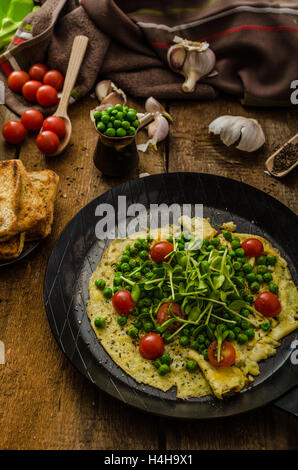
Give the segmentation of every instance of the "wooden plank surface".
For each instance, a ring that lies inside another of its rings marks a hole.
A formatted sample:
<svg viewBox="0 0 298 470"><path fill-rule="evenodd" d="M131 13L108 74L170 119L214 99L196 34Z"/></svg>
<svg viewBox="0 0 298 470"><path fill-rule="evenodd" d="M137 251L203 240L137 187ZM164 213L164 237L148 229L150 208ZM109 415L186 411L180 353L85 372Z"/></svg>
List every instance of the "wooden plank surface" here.
<svg viewBox="0 0 298 470"><path fill-rule="evenodd" d="M57 199L54 232L26 259L16 265L0 270L0 338L6 346L6 364L0 367L0 449L156 449L163 447L170 449L219 449L238 448L287 449L294 448L298 420L270 406L261 411L214 422L192 422L161 420L128 407L98 390L78 374L61 352L51 334L43 304L43 281L47 260L55 241L69 220L92 199L126 179L137 177L140 172L159 173L167 171L199 171L219 174L244 181L268 192L297 212L297 173L280 182L263 173L263 163L273 146L291 136L297 128L297 119L291 110L245 110L232 100L220 100L213 103L170 103L169 108L174 120L168 141L160 145L158 153L151 149L145 154L140 154L140 162L138 170L124 179L104 178L92 163L97 137L89 118L89 112L97 103L89 98L71 107L73 134L70 148L61 157L45 159L36 148L33 137L28 138L18 153L28 170L51 168L60 175L60 191ZM225 149L218 139L208 135L208 124L214 118L225 113L257 116L264 127L268 140L265 151L253 156ZM0 142L0 159L12 158L19 151ZM2 105L0 113L0 125L13 115ZM137 109L142 110L142 103L130 101ZM144 130L137 140L143 143L146 135Z"/></svg>

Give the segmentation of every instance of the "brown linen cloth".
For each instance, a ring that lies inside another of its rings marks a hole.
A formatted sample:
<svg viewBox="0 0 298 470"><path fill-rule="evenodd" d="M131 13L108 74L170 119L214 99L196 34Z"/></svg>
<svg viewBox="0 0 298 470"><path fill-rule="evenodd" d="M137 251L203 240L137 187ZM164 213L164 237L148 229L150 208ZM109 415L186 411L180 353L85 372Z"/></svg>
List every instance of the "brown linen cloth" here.
<svg viewBox="0 0 298 470"><path fill-rule="evenodd" d="M87 35L89 39L88 49L73 94L73 100L78 99L92 89L97 79L110 78L119 86L135 97L153 96L166 99L214 99L220 91L230 94L242 100L243 104L276 105L290 105L293 82L298 79L297 45L298 31L298 9L297 0L263 1L247 0L159 0L55 0L46 0L38 11L28 15L12 41L7 52L0 59L0 77L7 85L7 75L12 69L23 68L27 70L32 63L42 62L65 73L74 37L79 34ZM175 35L194 40L207 40L217 56L216 69L218 76L206 78L198 83L193 93L184 93L181 88L183 77L171 71L167 64L166 55ZM22 97L11 92L6 85L6 104L19 114L30 106ZM48 115L54 109L47 109Z"/></svg>

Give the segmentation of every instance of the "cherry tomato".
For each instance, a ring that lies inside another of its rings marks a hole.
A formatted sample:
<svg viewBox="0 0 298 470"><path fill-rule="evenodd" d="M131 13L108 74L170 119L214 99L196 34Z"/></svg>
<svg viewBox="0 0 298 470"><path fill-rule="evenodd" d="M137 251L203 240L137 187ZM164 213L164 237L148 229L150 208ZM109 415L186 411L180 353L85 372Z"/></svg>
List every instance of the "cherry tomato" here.
<svg viewBox="0 0 298 470"><path fill-rule="evenodd" d="M22 89L22 93L26 100L30 101L31 102L36 102L37 93L38 89L42 86L42 83L38 81L34 80L29 80L24 84Z"/></svg>
<svg viewBox="0 0 298 470"><path fill-rule="evenodd" d="M161 356L164 352L164 342L160 335L159 335L155 333L147 333L141 340L139 346L139 351L142 357L146 358L147 359L153 360Z"/></svg>
<svg viewBox="0 0 298 470"><path fill-rule="evenodd" d="M58 137L54 132L48 131L43 131L38 134L38 135L36 139L36 143L39 149L45 154L54 154L57 150L60 143L60 141Z"/></svg>
<svg viewBox="0 0 298 470"><path fill-rule="evenodd" d="M17 70L19 71L12 71L8 77L8 85L13 91L17 93L21 93L23 85L30 79L29 75L25 72L21 70Z"/></svg>
<svg viewBox="0 0 298 470"><path fill-rule="evenodd" d="M41 64L35 64L30 68L29 73L31 79L39 81L42 81L44 76L48 70L48 69L45 65Z"/></svg>
<svg viewBox="0 0 298 470"><path fill-rule="evenodd" d="M236 356L236 352L235 349L231 343L225 340L222 342L221 351L221 359L218 363L217 358L217 341L214 341L209 345L208 350L208 358L211 363L215 366L220 367L226 367L230 366L235 363Z"/></svg>
<svg viewBox="0 0 298 470"><path fill-rule="evenodd" d="M63 86L64 80L64 78L62 74L57 70L50 70L44 75L43 80L44 84L50 85L54 87L57 90L61 90Z"/></svg>
<svg viewBox="0 0 298 470"><path fill-rule="evenodd" d="M184 318L180 305L181 304L175 303L163 303L158 310L157 315L157 321L159 325L163 324L164 322L170 318L169 315L169 307L171 304L171 309L172 311L177 317ZM166 331L175 331L180 325L181 327L181 323L177 322L170 324Z"/></svg>
<svg viewBox="0 0 298 470"><path fill-rule="evenodd" d="M130 291L124 290L124 289L116 292L112 298L112 302L113 306L117 313L124 315L129 315L136 305L132 298Z"/></svg>
<svg viewBox="0 0 298 470"><path fill-rule="evenodd" d="M264 247L261 241L255 238L250 238L242 242L241 246L244 250L246 255L252 257L258 257L262 255L264 251Z"/></svg>
<svg viewBox="0 0 298 470"><path fill-rule="evenodd" d="M276 295L270 292L261 292L257 297L254 304L255 305L255 309L266 317L274 317L278 315L281 311L281 305L279 300Z"/></svg>
<svg viewBox="0 0 298 470"><path fill-rule="evenodd" d="M41 112L37 110L33 109L29 109L29 110L24 111L21 117L21 121L24 126L27 130L35 131L40 130L43 124L43 117Z"/></svg>
<svg viewBox="0 0 298 470"><path fill-rule="evenodd" d="M150 252L152 260L156 262L157 263L161 263L168 260L168 258L164 258L174 250L173 244L169 242L165 241L164 241L156 243L151 249L151 252Z"/></svg>
<svg viewBox="0 0 298 470"><path fill-rule="evenodd" d="M58 97L57 92L57 90L53 87L49 85L43 85L37 90L36 97L36 98L39 104L44 107L53 106L51 105L57 104Z"/></svg>
<svg viewBox="0 0 298 470"><path fill-rule="evenodd" d="M24 140L26 135L26 130L24 126L21 122L12 120L5 123L2 129L2 133L5 140L10 143L14 144L18 144Z"/></svg>
<svg viewBox="0 0 298 470"><path fill-rule="evenodd" d="M48 130L52 131L56 133L60 139L64 136L66 131L66 127L64 122L61 118L54 116L50 116L44 120L43 126L43 130Z"/></svg>

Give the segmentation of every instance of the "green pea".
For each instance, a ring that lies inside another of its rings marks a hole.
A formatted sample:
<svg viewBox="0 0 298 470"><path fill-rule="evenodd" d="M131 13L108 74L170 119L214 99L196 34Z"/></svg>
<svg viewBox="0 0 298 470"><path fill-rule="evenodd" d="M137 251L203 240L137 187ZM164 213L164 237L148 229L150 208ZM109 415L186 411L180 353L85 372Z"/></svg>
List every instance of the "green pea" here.
<svg viewBox="0 0 298 470"><path fill-rule="evenodd" d="M117 262L116 264L116 268L118 271L121 270L121 262Z"/></svg>
<svg viewBox="0 0 298 470"><path fill-rule="evenodd" d="M134 247L139 251L141 248L142 250L142 245L140 241L138 240L134 243Z"/></svg>
<svg viewBox="0 0 298 470"><path fill-rule="evenodd" d="M135 128L131 126L127 131L128 135L131 136L135 134L136 133L136 129Z"/></svg>
<svg viewBox="0 0 298 470"><path fill-rule="evenodd" d="M115 116L117 115L118 111L118 110L114 108L114 109L111 110L110 115Z"/></svg>
<svg viewBox="0 0 298 470"><path fill-rule="evenodd" d="M116 276L113 281L114 286L118 286L121 285L122 281L123 280L119 277L121 276Z"/></svg>
<svg viewBox="0 0 298 470"><path fill-rule="evenodd" d="M214 245L210 245L212 244L208 245L206 249L208 250L206 251L210 251L214 250L215 246L214 248Z"/></svg>
<svg viewBox="0 0 298 470"><path fill-rule="evenodd" d="M187 360L186 365L186 369L190 372L192 372L196 370L198 366L196 361L192 360Z"/></svg>
<svg viewBox="0 0 298 470"><path fill-rule="evenodd" d="M127 317L125 315L121 315L117 317L117 321L120 326L125 326L127 322Z"/></svg>
<svg viewBox="0 0 298 470"><path fill-rule="evenodd" d="M248 263L245 263L243 266L243 271L247 274L251 273L253 269L252 265Z"/></svg>
<svg viewBox="0 0 298 470"><path fill-rule="evenodd" d="M243 248L238 248L235 250L236 256L241 257L243 257L245 254L245 252Z"/></svg>
<svg viewBox="0 0 298 470"><path fill-rule="evenodd" d="M154 326L152 322L145 322L143 327L144 331L148 333L149 332L153 330Z"/></svg>
<svg viewBox="0 0 298 470"><path fill-rule="evenodd" d="M101 111L95 111L93 114L93 116L95 120L99 120L100 119L102 114Z"/></svg>
<svg viewBox="0 0 298 470"><path fill-rule="evenodd" d="M139 281L141 278L142 277L140 272L137 272L133 274L132 279L135 281Z"/></svg>
<svg viewBox="0 0 298 470"><path fill-rule="evenodd" d="M247 302L251 304L254 302L254 298L253 295L247 295Z"/></svg>
<svg viewBox="0 0 298 470"><path fill-rule="evenodd" d="M241 246L240 241L239 239L235 239L233 238L231 243L231 247L233 250L237 250Z"/></svg>
<svg viewBox="0 0 298 470"><path fill-rule="evenodd" d="M115 137L116 133L115 129L113 128L109 128L103 133L107 136L111 137Z"/></svg>
<svg viewBox="0 0 298 470"><path fill-rule="evenodd" d="M242 264L237 261L236 261L234 262L233 263L233 267L235 271L239 271L240 270L242 266L240 265Z"/></svg>
<svg viewBox="0 0 298 470"><path fill-rule="evenodd" d="M138 251L137 252L136 248L132 247L130 250L131 257L132 256L136 256Z"/></svg>
<svg viewBox="0 0 298 470"><path fill-rule="evenodd" d="M234 250L230 250L228 253L231 258L235 257L236 255L236 254Z"/></svg>
<svg viewBox="0 0 298 470"><path fill-rule="evenodd" d="M240 344L245 344L248 340L248 336L245 334L239 333L237 337L237 342Z"/></svg>
<svg viewBox="0 0 298 470"><path fill-rule="evenodd" d="M246 336L247 336L249 340L253 339L255 335L255 333L253 329L247 329L246 332Z"/></svg>
<svg viewBox="0 0 298 470"><path fill-rule="evenodd" d="M131 122L135 121L136 119L136 111L132 109L129 109L127 113L127 120Z"/></svg>
<svg viewBox="0 0 298 470"><path fill-rule="evenodd" d="M236 336L237 335L238 337L238 335L241 331L241 328L237 326L234 328L234 332Z"/></svg>
<svg viewBox="0 0 298 470"><path fill-rule="evenodd" d="M211 330L215 330L216 328L216 324L212 322L211 323L210 321L209 326Z"/></svg>
<svg viewBox="0 0 298 470"><path fill-rule="evenodd" d="M98 328L102 328L101 329L105 327L106 325L106 320L104 318L100 317L96 317L94 321L94 325Z"/></svg>
<svg viewBox="0 0 298 470"><path fill-rule="evenodd" d="M170 369L168 365L166 364L162 364L158 369L158 374L162 376L167 375L165 374L169 373Z"/></svg>
<svg viewBox="0 0 298 470"><path fill-rule="evenodd" d="M250 313L251 312L247 309L243 308L242 310L241 308L240 314L243 316L248 317Z"/></svg>
<svg viewBox="0 0 298 470"><path fill-rule="evenodd" d="M108 114L103 114L101 118L102 122L105 124L107 124L110 120L110 118Z"/></svg>
<svg viewBox="0 0 298 470"><path fill-rule="evenodd" d="M257 268L257 273L259 274L263 274L267 272L268 270L266 266L264 265L258 265Z"/></svg>
<svg viewBox="0 0 298 470"><path fill-rule="evenodd" d="M161 362L160 359L155 359L157 360L152 361L152 363L157 369L161 366Z"/></svg>
<svg viewBox="0 0 298 470"><path fill-rule="evenodd" d="M267 258L267 263L268 265L272 265L272 266L276 264L277 259L276 256L272 255L269 255Z"/></svg>
<svg viewBox="0 0 298 470"><path fill-rule="evenodd" d="M170 354L166 353L164 353L161 357L160 359L162 364L165 364L169 366L172 362L172 358L171 358Z"/></svg>
<svg viewBox="0 0 298 470"><path fill-rule="evenodd" d="M115 110L119 111L123 111L123 106L120 104L116 104L114 108Z"/></svg>
<svg viewBox="0 0 298 470"><path fill-rule="evenodd" d="M271 282L273 278L271 273L268 272L264 274L263 277L264 281L267 283Z"/></svg>
<svg viewBox="0 0 298 470"><path fill-rule="evenodd" d="M219 238L215 237L211 239L211 244L215 246L216 248L220 243L220 242Z"/></svg>
<svg viewBox="0 0 298 470"><path fill-rule="evenodd" d="M98 289L103 290L105 288L106 284L106 282L102 279L98 279L95 281L95 285Z"/></svg>
<svg viewBox="0 0 298 470"><path fill-rule="evenodd" d="M278 285L274 283L270 283L269 287L269 291L274 294L277 295L279 290L279 289Z"/></svg>
<svg viewBox="0 0 298 470"><path fill-rule="evenodd" d="M241 325L242 330L248 330L250 326L250 322L247 320L242 320Z"/></svg>
<svg viewBox="0 0 298 470"><path fill-rule="evenodd" d="M259 291L260 285L258 282L253 282L250 286L250 288L253 293L257 293Z"/></svg>
<svg viewBox="0 0 298 470"><path fill-rule="evenodd" d="M133 327L129 329L128 334L132 339L133 339L137 338L138 334L138 329L135 327Z"/></svg>
<svg viewBox="0 0 298 470"><path fill-rule="evenodd" d="M247 277L247 281L251 283L256 281L256 275L253 273L249 273L248 275L247 273L246 279Z"/></svg>
<svg viewBox="0 0 298 470"><path fill-rule="evenodd" d="M112 289L110 288L105 288L103 291L103 296L108 299L110 299L112 297L113 293Z"/></svg>
<svg viewBox="0 0 298 470"><path fill-rule="evenodd" d="M120 120L116 119L115 119L113 123L115 129L121 128L122 124L122 122Z"/></svg>
<svg viewBox="0 0 298 470"><path fill-rule="evenodd" d="M194 350L198 350L199 348L199 343L196 341L191 341L190 346L190 348Z"/></svg>
<svg viewBox="0 0 298 470"><path fill-rule="evenodd" d="M119 111L116 116L116 119L120 121L122 121L124 117L124 115L122 111Z"/></svg>
<svg viewBox="0 0 298 470"><path fill-rule="evenodd" d="M148 254L147 251L143 250L139 253L139 255L142 260L146 260L148 258Z"/></svg>
<svg viewBox="0 0 298 470"><path fill-rule="evenodd" d="M134 259L130 259L129 262L129 264L131 268L135 268L137 265L137 261Z"/></svg>
<svg viewBox="0 0 298 470"><path fill-rule="evenodd" d="M117 129L116 134L119 137L125 137L127 135L126 130L121 127Z"/></svg>
<svg viewBox="0 0 298 470"><path fill-rule="evenodd" d="M139 126L139 121L140 120L136 119L131 123L132 127L134 127L136 130Z"/></svg>
<svg viewBox="0 0 298 470"><path fill-rule="evenodd" d="M256 260L256 264L259 265L265 265L267 261L267 257L263 255L259 257Z"/></svg>
<svg viewBox="0 0 298 470"><path fill-rule="evenodd" d="M223 232L223 234L224 238L228 241L232 240L232 233L230 231L226 230Z"/></svg>
<svg viewBox="0 0 298 470"><path fill-rule="evenodd" d="M259 282L257 283L262 284L264 280L262 274L257 274L256 277L256 282Z"/></svg>
<svg viewBox="0 0 298 470"><path fill-rule="evenodd" d="M227 330L227 339L228 341L232 341L235 340L236 335L235 335L234 331L230 330Z"/></svg>
<svg viewBox="0 0 298 470"><path fill-rule="evenodd" d="M206 339L204 335L203 334L199 334L201 335L198 335L197 340L199 344L203 344L204 343Z"/></svg>
<svg viewBox="0 0 298 470"><path fill-rule="evenodd" d="M154 277L154 273L150 271L151 272L147 272L145 275L146 279L150 280L151 279Z"/></svg>
<svg viewBox="0 0 298 470"><path fill-rule="evenodd" d="M261 325L261 329L264 331L269 331L271 326L269 321L264 321Z"/></svg>
<svg viewBox="0 0 298 470"><path fill-rule="evenodd" d="M96 127L98 128L96 129L102 133L104 133L106 129L106 127L104 123L103 122L99 122Z"/></svg>
<svg viewBox="0 0 298 470"><path fill-rule="evenodd" d="M203 239L203 246L208 246L210 242L208 238L204 238L206 239Z"/></svg>
<svg viewBox="0 0 298 470"><path fill-rule="evenodd" d="M128 263L122 263L121 265L121 269L123 272L127 272L130 271L130 267Z"/></svg>

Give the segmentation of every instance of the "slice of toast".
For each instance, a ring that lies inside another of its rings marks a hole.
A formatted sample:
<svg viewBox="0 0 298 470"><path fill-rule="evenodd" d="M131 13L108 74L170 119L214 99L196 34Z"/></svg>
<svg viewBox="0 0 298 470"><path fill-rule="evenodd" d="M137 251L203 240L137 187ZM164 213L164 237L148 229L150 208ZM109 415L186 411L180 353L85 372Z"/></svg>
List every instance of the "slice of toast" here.
<svg viewBox="0 0 298 470"><path fill-rule="evenodd" d="M19 162L18 160L6 160L4 161L0 161L0 237L9 237L11 233L17 233L17 222L21 193L21 174Z"/></svg>
<svg viewBox="0 0 298 470"><path fill-rule="evenodd" d="M28 172L28 175L34 187L43 201L46 211L46 216L44 220L43 220L33 228L28 231L26 235L26 240L31 241L39 239L45 238L51 233L54 215L54 208L55 200L57 193L58 189L59 177L54 171L50 170L44 170L40 171Z"/></svg>
<svg viewBox="0 0 298 470"><path fill-rule="evenodd" d="M21 233L4 242L0 242L0 259L6 259L4 260L14 259L18 257L22 253L24 245L25 239L25 233Z"/></svg>

